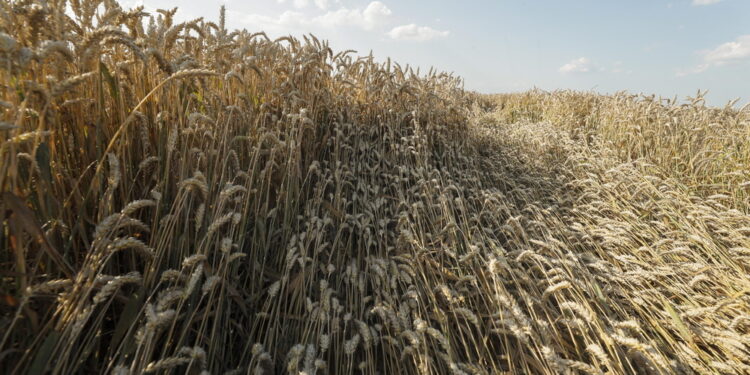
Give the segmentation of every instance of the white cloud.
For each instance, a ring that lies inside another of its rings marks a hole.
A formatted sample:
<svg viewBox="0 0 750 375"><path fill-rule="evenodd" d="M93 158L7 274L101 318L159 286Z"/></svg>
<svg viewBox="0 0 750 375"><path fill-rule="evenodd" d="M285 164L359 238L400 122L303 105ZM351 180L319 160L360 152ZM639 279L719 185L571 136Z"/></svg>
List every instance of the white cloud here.
<svg viewBox="0 0 750 375"><path fill-rule="evenodd" d="M391 10L384 4L379 1L372 1L363 12L364 21L370 23L379 23L385 19L392 14Z"/></svg>
<svg viewBox="0 0 750 375"><path fill-rule="evenodd" d="M379 1L373 1L363 10L342 8L335 11L330 11L322 15L312 19L312 23L316 24L323 27L331 28L339 26L357 26L367 30L371 30L375 27L384 23L392 13L386 5Z"/></svg>
<svg viewBox="0 0 750 375"><path fill-rule="evenodd" d="M395 27L389 32L387 34L394 39L416 41L427 41L436 38L445 37L449 35L449 31L441 31L425 26L418 26L415 24L408 24Z"/></svg>
<svg viewBox="0 0 750 375"><path fill-rule="evenodd" d="M693 6L697 6L710 5L715 4L723 0L693 0L692 3Z"/></svg>
<svg viewBox="0 0 750 375"><path fill-rule="evenodd" d="M334 1L326 0L312 0L312 1L316 7L322 10L327 10L331 4L331 2L340 3L340 0L332 0ZM294 0L292 1L294 8L301 9L306 7L310 4L310 0ZM286 3L286 0L275 0L280 4Z"/></svg>
<svg viewBox="0 0 750 375"><path fill-rule="evenodd" d="M327 9L329 5L329 1L327 0L314 0L315 5L320 9L325 10Z"/></svg>
<svg viewBox="0 0 750 375"><path fill-rule="evenodd" d="M718 65L722 65L728 62L746 59L750 58L750 35L743 35L731 42L724 43L713 49L702 53L706 62Z"/></svg>
<svg viewBox="0 0 750 375"><path fill-rule="evenodd" d="M575 59L564 65L559 68L559 72L566 74L575 73L587 73L593 70L594 66L589 58L583 57L579 57L581 58Z"/></svg>
<svg viewBox="0 0 750 375"><path fill-rule="evenodd" d="M286 11L277 17L255 14L245 16L243 21L254 28L272 32L289 33L295 31L303 31L308 32L312 28L358 27L368 31L385 23L392 13L386 5L379 1L371 1L365 9L357 8L353 9L343 8L333 11L329 11L316 17L312 17L297 11ZM328 6L328 1L314 0L317 7ZM295 4L300 1L294 0ZM306 2L309 0L301 0Z"/></svg>
<svg viewBox="0 0 750 375"><path fill-rule="evenodd" d="M286 11L278 17L274 17L263 15L254 14L246 15L243 17L242 21L250 26L254 30L281 33L288 33L292 31L296 31L308 21L308 18L302 13L294 11Z"/></svg>
<svg viewBox="0 0 750 375"><path fill-rule="evenodd" d="M681 70L677 71L677 76L683 76L700 73L708 69L713 66L720 66L735 62L746 60L750 60L750 34L740 36L733 41L724 43L710 50L698 51L704 62L693 68Z"/></svg>

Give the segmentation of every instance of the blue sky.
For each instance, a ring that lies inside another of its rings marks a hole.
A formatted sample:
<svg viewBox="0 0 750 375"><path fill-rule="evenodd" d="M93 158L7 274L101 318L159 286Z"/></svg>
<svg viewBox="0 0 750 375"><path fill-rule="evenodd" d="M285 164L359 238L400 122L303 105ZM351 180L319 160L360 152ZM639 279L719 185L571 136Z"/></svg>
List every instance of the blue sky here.
<svg viewBox="0 0 750 375"><path fill-rule="evenodd" d="M626 91L682 98L694 95L698 89L709 90L708 104L721 105L734 98L741 98L741 105L750 101L750 0L565 0L534 1L530 0L465 1L447 0L418 1L411 0L226 0L229 27L266 31L271 37L289 34L297 36L309 32L329 41L334 50L355 49L361 54L373 52L380 61L389 56L400 63L452 72L464 78L466 88L483 92L523 91L531 88L593 90L604 92ZM184 19L200 17L216 21L220 3L211 1L159 0L126 0L122 5L144 4L147 10L179 6L178 17Z"/></svg>

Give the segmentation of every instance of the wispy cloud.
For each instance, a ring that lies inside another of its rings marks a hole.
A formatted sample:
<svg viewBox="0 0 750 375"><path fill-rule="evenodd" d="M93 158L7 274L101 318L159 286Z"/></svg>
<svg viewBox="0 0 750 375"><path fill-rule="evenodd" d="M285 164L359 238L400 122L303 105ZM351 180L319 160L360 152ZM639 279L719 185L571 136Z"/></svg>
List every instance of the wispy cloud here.
<svg viewBox="0 0 750 375"><path fill-rule="evenodd" d="M693 0L692 3L693 6L699 6L710 5L718 3L723 0Z"/></svg>
<svg viewBox="0 0 750 375"><path fill-rule="evenodd" d="M750 60L750 34L740 36L733 41L724 43L710 50L699 51L703 61L702 63L692 68L677 71L677 76L683 76L700 73L708 69L713 66L720 66L739 61Z"/></svg>
<svg viewBox="0 0 750 375"><path fill-rule="evenodd" d="M696 66L691 68L685 69L679 69L676 74L677 77L682 77L690 75L695 74L701 73L707 70L710 66L709 64L700 64Z"/></svg>
<svg viewBox="0 0 750 375"><path fill-rule="evenodd" d="M625 68L622 61L615 61L612 65L612 66L608 71L615 74L632 74L633 72L634 71Z"/></svg>
<svg viewBox="0 0 750 375"><path fill-rule="evenodd" d="M558 69L560 73L566 74L579 73L587 73L592 71L595 67L593 63L588 58L584 57L580 57L569 62L565 64Z"/></svg>
<svg viewBox="0 0 750 375"><path fill-rule="evenodd" d="M427 41L432 39L444 37L448 36L450 32L437 30L427 26L418 26L415 24L408 24L395 27L387 33L391 38L399 40L420 41Z"/></svg>
<svg viewBox="0 0 750 375"><path fill-rule="evenodd" d="M299 11L288 10L277 17L257 14L251 14L243 17L243 21L257 28L273 32L288 33L292 31L309 31L314 28L356 27L366 30L372 30L376 27L385 24L393 12L383 3L379 1L372 1L364 9L360 8L349 9L344 7L329 11L321 15L312 17ZM319 8L328 7L329 2L324 0L315 0L314 2ZM294 0L295 7L302 4L303 0Z"/></svg>

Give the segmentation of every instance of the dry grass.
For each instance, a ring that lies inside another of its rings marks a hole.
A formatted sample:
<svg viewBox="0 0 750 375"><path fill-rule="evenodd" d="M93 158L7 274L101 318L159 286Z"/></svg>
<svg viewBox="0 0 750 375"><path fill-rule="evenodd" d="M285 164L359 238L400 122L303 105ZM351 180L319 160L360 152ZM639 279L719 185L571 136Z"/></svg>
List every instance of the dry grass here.
<svg viewBox="0 0 750 375"><path fill-rule="evenodd" d="M423 75L395 64L333 51L316 38L270 40L263 34L226 31L224 24L199 20L175 25L171 9L150 20L141 10L121 10L115 2L71 1L74 17L66 15L63 1L3 3L0 24L1 107L0 184L2 199L0 336L0 373L306 373L433 373L437 374L552 373L738 373L750 372L750 218L748 214L748 112L666 104L619 95L610 97L576 93L540 93L492 97L464 93L459 79L433 71Z"/></svg>
<svg viewBox="0 0 750 375"><path fill-rule="evenodd" d="M735 101L722 108L706 106L701 92L681 103L676 99L668 99L619 93L612 96L605 96L589 93L566 91L550 92L532 91L522 94L494 96L501 118L506 122L515 122L520 120L552 122L584 142L596 135L624 161L644 161L655 167L659 173L682 184L691 191L703 197L719 194L730 195L731 206L746 211L750 203L750 170L747 165L750 158L750 104L739 110L733 108Z"/></svg>

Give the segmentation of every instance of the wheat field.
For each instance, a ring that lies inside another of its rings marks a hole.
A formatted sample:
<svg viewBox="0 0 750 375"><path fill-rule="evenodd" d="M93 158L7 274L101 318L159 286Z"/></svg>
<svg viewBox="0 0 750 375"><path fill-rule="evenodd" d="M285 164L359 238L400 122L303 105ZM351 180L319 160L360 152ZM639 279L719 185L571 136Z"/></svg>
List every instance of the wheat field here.
<svg viewBox="0 0 750 375"><path fill-rule="evenodd" d="M245 374L750 374L750 108L705 106L701 93L684 102L622 93L611 95L567 91L488 95L465 91L460 77L431 70L426 72L349 51L337 52L312 35L271 39L264 33L226 30L223 7L217 24L204 18L177 24L174 9L147 15L142 8L123 9L113 0L26 0L0 3L0 220L0 373Z"/></svg>

